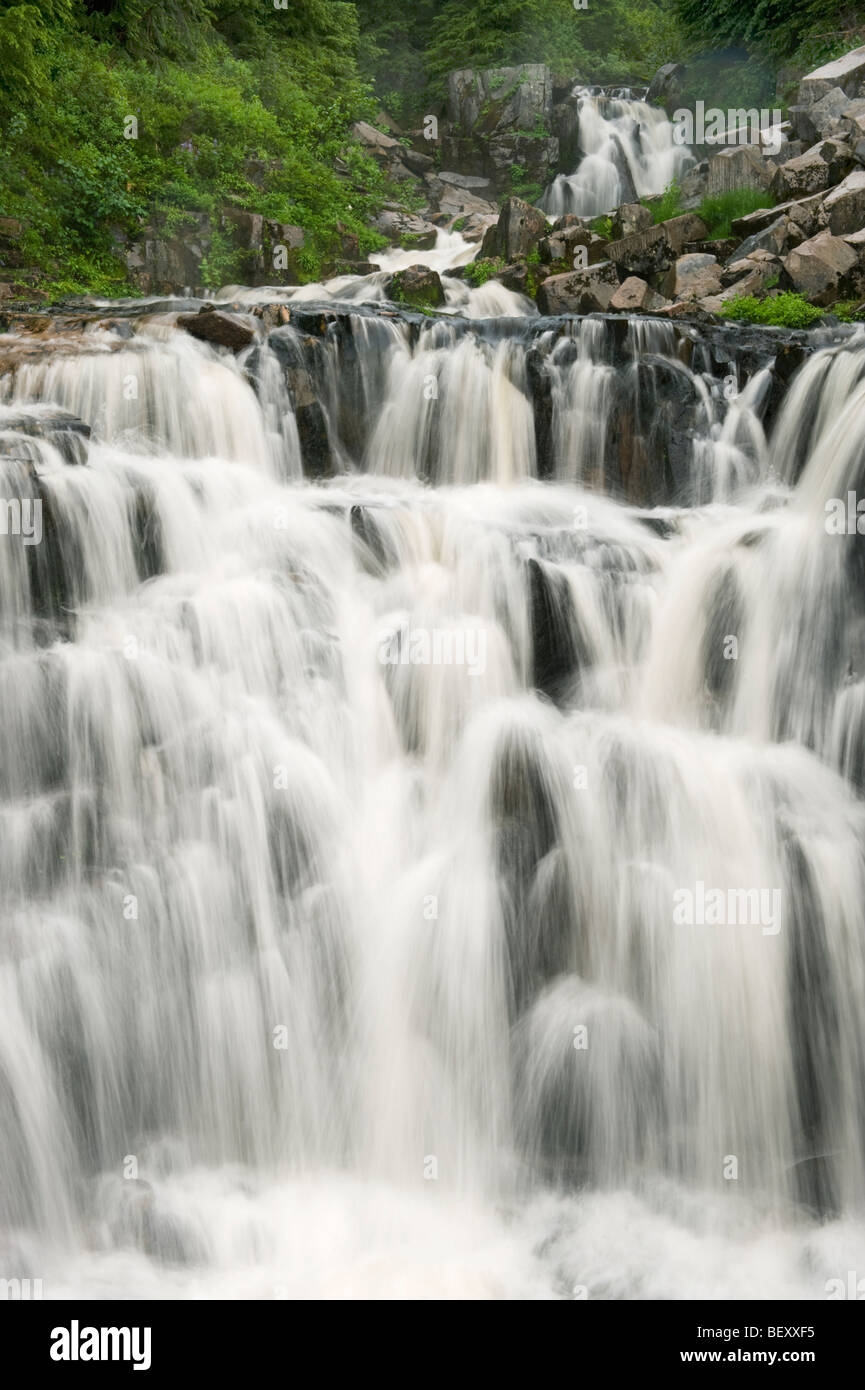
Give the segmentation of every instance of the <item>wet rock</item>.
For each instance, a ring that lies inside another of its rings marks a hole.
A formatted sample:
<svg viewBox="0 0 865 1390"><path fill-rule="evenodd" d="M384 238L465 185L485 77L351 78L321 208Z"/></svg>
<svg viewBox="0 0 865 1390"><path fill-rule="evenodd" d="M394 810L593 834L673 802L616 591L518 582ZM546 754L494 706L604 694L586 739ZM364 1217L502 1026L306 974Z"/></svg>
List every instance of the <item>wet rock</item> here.
<svg viewBox="0 0 865 1390"><path fill-rule="evenodd" d="M677 102L681 95L682 83L685 76L685 67L679 62L670 62L661 66L654 75L648 89L646 99L648 103L661 105L668 109Z"/></svg>
<svg viewBox="0 0 865 1390"><path fill-rule="evenodd" d="M418 308L437 307L445 303L445 295L441 280L437 272L431 268L416 264L396 273L387 283L386 292L391 299L398 303L404 303Z"/></svg>
<svg viewBox="0 0 865 1390"><path fill-rule="evenodd" d="M197 339L236 353L249 346L255 336L254 328L240 318L209 308L203 310L196 315L189 314L179 315L176 324Z"/></svg>
<svg viewBox="0 0 865 1390"><path fill-rule="evenodd" d="M801 243L805 238L801 228L789 218L781 216L746 239L734 252L735 260L742 260L755 251L764 250L774 255L783 255Z"/></svg>

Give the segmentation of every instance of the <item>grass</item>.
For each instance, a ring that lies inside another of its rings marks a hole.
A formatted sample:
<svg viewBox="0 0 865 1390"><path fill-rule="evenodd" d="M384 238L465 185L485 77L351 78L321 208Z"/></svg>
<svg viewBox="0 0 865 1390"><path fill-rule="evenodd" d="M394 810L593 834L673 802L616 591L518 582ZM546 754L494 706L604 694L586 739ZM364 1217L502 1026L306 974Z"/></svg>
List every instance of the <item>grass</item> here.
<svg viewBox="0 0 865 1390"><path fill-rule="evenodd" d="M674 218L683 214L684 210L682 206L682 191L678 182L674 179L659 197L651 199L641 199L642 204L650 210L656 225Z"/></svg>
<svg viewBox="0 0 865 1390"><path fill-rule="evenodd" d="M759 209L771 208L775 201L767 191L750 188L741 188L728 191L719 195L704 198L696 212L707 226L710 239L724 239L731 237L733 221Z"/></svg>
<svg viewBox="0 0 865 1390"><path fill-rule="evenodd" d="M610 215L596 217L590 224L590 230L597 235L608 241L612 240L612 219Z"/></svg>
<svg viewBox="0 0 865 1390"><path fill-rule="evenodd" d="M759 300L753 296L737 296L726 303L720 311L723 317L761 325L805 329L810 327L826 313L835 311L828 311L812 304L799 293L785 292L773 298Z"/></svg>

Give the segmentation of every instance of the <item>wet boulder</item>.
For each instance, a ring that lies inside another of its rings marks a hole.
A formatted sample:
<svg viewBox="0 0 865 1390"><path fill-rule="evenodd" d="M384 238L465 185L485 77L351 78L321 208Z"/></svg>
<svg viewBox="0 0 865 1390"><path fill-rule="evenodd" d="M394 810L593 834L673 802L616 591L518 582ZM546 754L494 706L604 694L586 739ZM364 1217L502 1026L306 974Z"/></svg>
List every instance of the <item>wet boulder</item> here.
<svg viewBox="0 0 865 1390"><path fill-rule="evenodd" d="M180 314L177 319L177 326L199 340L237 353L250 345L255 338L255 329L242 317L216 310L211 306L204 306L198 314Z"/></svg>
<svg viewBox="0 0 865 1390"><path fill-rule="evenodd" d="M387 284L387 293L394 302L402 303L419 308L435 308L445 303L445 295L441 280L437 272L431 268L420 265L414 265L393 275Z"/></svg>

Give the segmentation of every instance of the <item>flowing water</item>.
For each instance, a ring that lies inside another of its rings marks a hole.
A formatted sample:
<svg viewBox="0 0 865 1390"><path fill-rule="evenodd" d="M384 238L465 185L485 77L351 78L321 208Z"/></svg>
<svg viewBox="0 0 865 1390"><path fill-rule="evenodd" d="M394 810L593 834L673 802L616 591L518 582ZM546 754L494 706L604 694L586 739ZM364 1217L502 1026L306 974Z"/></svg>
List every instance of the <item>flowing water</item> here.
<svg viewBox="0 0 865 1390"><path fill-rule="evenodd" d="M674 140L674 128L661 108L650 105L626 89L611 94L596 88L577 87L573 93L577 100L579 163L575 173L557 176L544 195L541 205L551 218L570 213L592 218L627 202L662 193L671 182L680 178L695 161L688 148Z"/></svg>
<svg viewBox="0 0 865 1390"><path fill-rule="evenodd" d="M157 304L30 356L0 379L0 468L4 498L41 502L41 543L0 535L0 1277L42 1279L46 1297L823 1298L827 1280L865 1269L865 611L859 538L826 533L825 501L865 485L865 342L854 336L812 354L774 408L770 366L748 368L733 399L700 332L642 320L421 319L344 303L284 294L291 317L237 357L190 339ZM712 889L750 905L744 922L695 906Z"/></svg>

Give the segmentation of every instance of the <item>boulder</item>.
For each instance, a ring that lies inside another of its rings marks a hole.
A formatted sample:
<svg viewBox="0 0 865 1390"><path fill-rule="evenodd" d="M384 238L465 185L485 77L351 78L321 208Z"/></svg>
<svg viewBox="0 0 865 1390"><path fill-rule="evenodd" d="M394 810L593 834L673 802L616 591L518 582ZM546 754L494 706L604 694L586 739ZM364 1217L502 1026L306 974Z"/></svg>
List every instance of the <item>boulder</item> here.
<svg viewBox="0 0 865 1390"><path fill-rule="evenodd" d="M805 239L805 235L800 227L788 217L782 215L761 230L755 232L742 243L728 260L740 260L761 249L776 255L783 255L797 246Z"/></svg>
<svg viewBox="0 0 865 1390"><path fill-rule="evenodd" d="M850 147L842 142L835 140L824 140L813 146L802 155L778 167L771 180L770 193L779 201L790 199L796 200L828 189L845 177L853 163Z"/></svg>
<svg viewBox="0 0 865 1390"><path fill-rule="evenodd" d="M773 178L773 165L764 158L760 145L745 145L723 149L708 160L708 180L707 191L710 196L716 196L734 189L747 187L761 189L768 188Z"/></svg>
<svg viewBox="0 0 865 1390"><path fill-rule="evenodd" d="M432 249L437 244L438 230L435 225L421 217L393 208L385 208L378 215L373 224L375 230L395 244L410 244L420 249Z"/></svg>
<svg viewBox="0 0 865 1390"><path fill-rule="evenodd" d="M627 278L613 294L609 302L610 311L631 313L646 312L658 312L667 306L668 301L654 290L643 280L638 277L633 276Z"/></svg>
<svg viewBox="0 0 865 1390"><path fill-rule="evenodd" d="M418 308L437 307L445 303L445 293L438 273L433 269L420 265L414 265L393 275L387 283L386 292L393 301L410 305Z"/></svg>
<svg viewBox="0 0 865 1390"><path fill-rule="evenodd" d="M680 181L681 197L681 205L687 210L691 210L697 207L708 194L709 177L708 173L709 167L708 160L704 160L689 169Z"/></svg>
<svg viewBox="0 0 865 1390"><path fill-rule="evenodd" d="M381 131L364 121L357 121L351 127L351 134L373 154L377 155L383 152L401 152L403 148L400 142L392 136Z"/></svg>
<svg viewBox="0 0 865 1390"><path fill-rule="evenodd" d="M800 105L813 105L837 86L848 96L856 97L865 95L865 46L862 46L824 65L808 74L800 81L797 100Z"/></svg>
<svg viewBox="0 0 865 1390"><path fill-rule="evenodd" d="M547 278L538 288L537 303L540 313L545 316L556 316L566 314L582 314L607 310L619 282L612 262L604 262L584 271L575 271Z"/></svg>
<svg viewBox="0 0 865 1390"><path fill-rule="evenodd" d="M800 293L819 305L829 305L848 290L853 288L850 275L859 262L856 251L842 239L835 236L827 229L801 244L784 259L780 285Z"/></svg>
<svg viewBox="0 0 865 1390"><path fill-rule="evenodd" d="M691 254L680 257L675 264L675 274L672 297L677 301L689 299L699 299L717 294L721 291L720 267L715 257L703 254Z"/></svg>
<svg viewBox="0 0 865 1390"><path fill-rule="evenodd" d="M482 248L482 257L499 258L510 261L526 255L547 231L548 224L544 213L518 197L512 196L504 203L497 223L489 228L484 237Z"/></svg>
<svg viewBox="0 0 865 1390"><path fill-rule="evenodd" d="M778 281L782 264L779 258L762 249L758 249L751 255L733 262L725 268L721 275L721 282L726 287L721 296L722 300L741 295L758 295L763 293Z"/></svg>
<svg viewBox="0 0 865 1390"><path fill-rule="evenodd" d="M677 62L670 62L663 65L657 70L650 83L646 97L646 102L664 106L669 109L671 105L675 105L680 96L685 72L684 66Z"/></svg>
<svg viewBox="0 0 865 1390"><path fill-rule="evenodd" d="M824 198L823 205L827 218L828 229L834 236L844 236L865 228L865 170L857 169L851 173Z"/></svg>
<svg viewBox="0 0 865 1390"><path fill-rule="evenodd" d="M814 140L821 140L846 134L847 129L843 118L853 103L840 87L834 87L816 102L807 108L807 120L816 132Z"/></svg>
<svg viewBox="0 0 865 1390"><path fill-rule="evenodd" d="M198 314L179 314L176 321L178 326L197 339L236 353L249 346L255 336L255 329L241 318L218 311L206 305Z"/></svg>
<svg viewBox="0 0 865 1390"><path fill-rule="evenodd" d="M611 216L612 238L617 241L638 232L645 230L653 225L653 218L650 209L639 203L628 203L622 205L615 210Z"/></svg>

